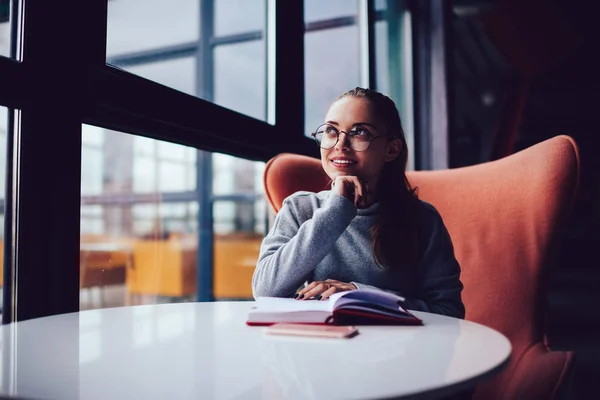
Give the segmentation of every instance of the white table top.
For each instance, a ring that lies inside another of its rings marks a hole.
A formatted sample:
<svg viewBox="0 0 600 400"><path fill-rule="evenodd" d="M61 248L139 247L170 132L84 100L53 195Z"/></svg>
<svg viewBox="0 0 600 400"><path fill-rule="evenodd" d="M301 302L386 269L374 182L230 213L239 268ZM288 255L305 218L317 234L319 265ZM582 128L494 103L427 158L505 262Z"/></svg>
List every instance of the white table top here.
<svg viewBox="0 0 600 400"><path fill-rule="evenodd" d="M478 324L426 313L414 313L424 320L425 326L359 327L360 334L351 339L302 338L265 335L262 327L249 327L244 322L253 302L219 302L215 303L187 303L102 309L37 319L0 327L2 365L0 393L9 396L43 399L159 399L344 399L403 397L418 394L449 394L473 385L497 373L507 362L511 349L509 341L500 333Z"/></svg>

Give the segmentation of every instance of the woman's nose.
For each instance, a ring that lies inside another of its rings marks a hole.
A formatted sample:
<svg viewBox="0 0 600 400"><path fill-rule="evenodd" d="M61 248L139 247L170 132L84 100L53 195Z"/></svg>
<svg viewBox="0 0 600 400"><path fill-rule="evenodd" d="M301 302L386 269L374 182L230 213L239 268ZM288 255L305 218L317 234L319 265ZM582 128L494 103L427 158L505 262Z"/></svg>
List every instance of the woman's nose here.
<svg viewBox="0 0 600 400"><path fill-rule="evenodd" d="M338 136L338 140L336 144L336 150L341 151L343 150L347 151L351 148L350 144L349 137L345 132L341 131Z"/></svg>

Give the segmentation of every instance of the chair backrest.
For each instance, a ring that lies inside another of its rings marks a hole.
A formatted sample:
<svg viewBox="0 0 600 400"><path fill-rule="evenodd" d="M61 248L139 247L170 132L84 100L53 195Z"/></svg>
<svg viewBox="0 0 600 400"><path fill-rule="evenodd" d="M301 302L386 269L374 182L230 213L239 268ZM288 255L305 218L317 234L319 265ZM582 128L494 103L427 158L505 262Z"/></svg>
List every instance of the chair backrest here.
<svg viewBox="0 0 600 400"><path fill-rule="evenodd" d="M577 147L571 138L563 135L555 137L499 160L463 168L433 171L416 171L407 173L410 182L418 188L419 197L435 206L443 218L454 244L456 257L462 268L461 280L464 284L463 300L466 308L466 319L486 325L498 330L509 338L513 346L512 364L531 346L542 341L544 337L545 297L544 285L547 269L555 254L558 234L574 200L579 178L579 159ZM299 155L282 154L269 161L265 170L264 180L267 197L274 210L278 211L284 198L298 190L318 191L327 186L328 180L321 168L319 160ZM510 370L502 375L511 375Z"/></svg>

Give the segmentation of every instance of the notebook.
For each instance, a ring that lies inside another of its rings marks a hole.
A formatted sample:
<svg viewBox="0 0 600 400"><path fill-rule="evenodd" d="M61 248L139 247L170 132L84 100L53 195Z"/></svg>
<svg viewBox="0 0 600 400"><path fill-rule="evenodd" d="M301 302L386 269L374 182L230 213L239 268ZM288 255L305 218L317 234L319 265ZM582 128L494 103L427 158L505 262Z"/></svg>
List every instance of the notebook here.
<svg viewBox="0 0 600 400"><path fill-rule="evenodd" d="M271 325L277 323L296 323L346 325L421 325L423 321L402 307L403 298L387 292L372 290L353 290L333 294L328 300L297 300L289 298L265 297L258 297L254 306L248 313L247 325Z"/></svg>

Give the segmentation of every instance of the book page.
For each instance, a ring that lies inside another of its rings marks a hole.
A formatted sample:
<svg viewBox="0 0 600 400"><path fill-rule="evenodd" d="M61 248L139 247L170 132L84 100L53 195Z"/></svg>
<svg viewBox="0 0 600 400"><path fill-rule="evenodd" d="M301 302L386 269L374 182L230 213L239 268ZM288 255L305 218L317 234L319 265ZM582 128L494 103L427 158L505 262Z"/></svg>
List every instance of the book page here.
<svg viewBox="0 0 600 400"><path fill-rule="evenodd" d="M349 303L364 302L367 308L369 304L377 306L373 308L381 308L381 307L404 313L404 310L400 307L400 303L405 299L389 292L370 290L355 290L353 291L349 291L337 293L331 296L331 300L334 304L334 309L340 308Z"/></svg>
<svg viewBox="0 0 600 400"><path fill-rule="evenodd" d="M265 297L258 297L256 301L256 305L261 311L272 312L286 312L309 311L326 311L330 312L333 311L333 301L302 300L297 300L289 298Z"/></svg>

